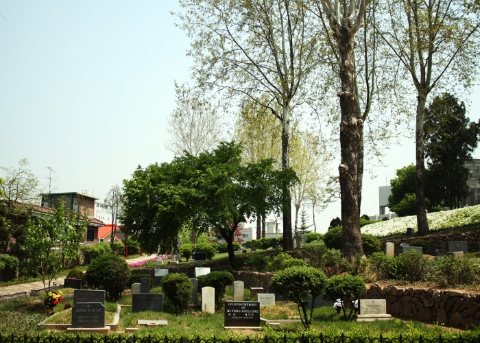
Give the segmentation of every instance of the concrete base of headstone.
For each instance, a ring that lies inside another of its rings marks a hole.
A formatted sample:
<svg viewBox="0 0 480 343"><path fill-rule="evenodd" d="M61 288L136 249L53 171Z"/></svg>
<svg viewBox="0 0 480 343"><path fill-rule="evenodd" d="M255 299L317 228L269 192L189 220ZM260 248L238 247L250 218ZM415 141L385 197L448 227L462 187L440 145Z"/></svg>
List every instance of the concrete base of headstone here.
<svg viewBox="0 0 480 343"><path fill-rule="evenodd" d="M179 264L179 261L169 261L168 263L169 265L172 264Z"/></svg>
<svg viewBox="0 0 480 343"><path fill-rule="evenodd" d="M369 322L377 320L393 320L394 318L389 314L367 314L363 315L358 315L354 317L354 320L357 322Z"/></svg>
<svg viewBox="0 0 480 343"><path fill-rule="evenodd" d="M106 326L102 328L67 328L66 332L78 333L82 332L83 333L91 333L108 334L110 331L110 326Z"/></svg>
<svg viewBox="0 0 480 343"><path fill-rule="evenodd" d="M463 258L464 254L463 251L456 251L454 252L447 252L446 255L449 256L453 256L455 258Z"/></svg>

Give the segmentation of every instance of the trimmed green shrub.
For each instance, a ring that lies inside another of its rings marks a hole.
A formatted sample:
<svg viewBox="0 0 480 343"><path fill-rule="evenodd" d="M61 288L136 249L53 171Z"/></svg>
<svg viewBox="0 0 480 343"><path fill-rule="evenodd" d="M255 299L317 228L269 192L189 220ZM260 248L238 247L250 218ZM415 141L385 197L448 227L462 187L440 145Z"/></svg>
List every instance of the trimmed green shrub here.
<svg viewBox="0 0 480 343"><path fill-rule="evenodd" d="M350 319L354 311L353 302L359 299L364 291L366 290L366 285L362 278L358 276L346 275L338 275L330 278L327 282L324 289L324 294L326 299L334 301L340 299L343 305L342 308L343 314L345 319ZM347 309L350 309L349 313L347 315Z"/></svg>
<svg viewBox="0 0 480 343"><path fill-rule="evenodd" d="M111 254L112 250L109 244L107 243L97 243L99 244L81 246L80 249L84 257L84 264L89 264L96 258L104 254Z"/></svg>
<svg viewBox="0 0 480 343"><path fill-rule="evenodd" d="M268 265L268 258L266 255L259 253L254 253L249 255L247 259L246 264L253 267L256 271L261 272L267 271L266 270Z"/></svg>
<svg viewBox="0 0 480 343"><path fill-rule="evenodd" d="M72 271L71 269L67 275L67 278L73 278L82 280L84 282L86 277L84 271L78 268L73 268Z"/></svg>
<svg viewBox="0 0 480 343"><path fill-rule="evenodd" d="M114 302L118 300L127 285L130 275L130 270L124 258L122 257L111 254L105 254L98 257L91 262L86 272L86 280L89 286L96 288L104 289L106 294L106 300Z"/></svg>
<svg viewBox="0 0 480 343"><path fill-rule="evenodd" d="M411 250L400 254L393 259L392 268L392 272L395 279L400 280L405 280L411 282L421 281L424 280L427 274L428 264L428 260L424 259L423 254L419 252Z"/></svg>
<svg viewBox="0 0 480 343"><path fill-rule="evenodd" d="M277 271L282 270L289 267L298 266L306 266L306 264L304 260L295 258L288 254L283 252L281 252L274 257L272 261L269 265L269 270L272 271Z"/></svg>
<svg viewBox="0 0 480 343"><path fill-rule="evenodd" d="M330 229L324 235L324 242L327 247L327 248L341 250L342 248L342 227L338 226Z"/></svg>
<svg viewBox="0 0 480 343"><path fill-rule="evenodd" d="M124 256L125 256L125 245L121 242L116 241L113 243L113 247L112 251L115 255Z"/></svg>
<svg viewBox="0 0 480 343"><path fill-rule="evenodd" d="M154 287L153 286L154 282L152 275L145 273L138 273L133 274L130 274L130 276L126 285L126 287L127 287L131 288L134 283L140 283L142 278L149 278L150 280L150 288Z"/></svg>
<svg viewBox="0 0 480 343"><path fill-rule="evenodd" d="M347 270L349 266L349 262L343 256L340 250L336 249L328 249L322 256L320 260L320 264L321 268L325 272L328 277L339 274Z"/></svg>
<svg viewBox="0 0 480 343"><path fill-rule="evenodd" d="M363 234L361 235L362 245L363 249L366 256L369 256L373 253L382 251L381 250L381 244L380 240L376 237L372 235L368 234Z"/></svg>
<svg viewBox="0 0 480 343"><path fill-rule="evenodd" d="M306 238L307 236L307 238L306 242L309 243L319 240L321 240L323 238L323 234L313 232L307 233Z"/></svg>
<svg viewBox="0 0 480 343"><path fill-rule="evenodd" d="M372 276L374 280L372 281L384 280L392 278L393 274L392 270L393 258L389 256L382 252L375 252L367 259L368 269L373 275Z"/></svg>
<svg viewBox="0 0 480 343"><path fill-rule="evenodd" d="M16 257L8 255L0 255L0 281L9 281L16 278L19 268L19 259Z"/></svg>
<svg viewBox="0 0 480 343"><path fill-rule="evenodd" d="M162 289L165 295L167 301L169 305L173 310L174 314L178 315L182 313L188 309L188 305L191 297L192 285L190 280L186 274L172 273L168 274L162 278Z"/></svg>
<svg viewBox="0 0 480 343"><path fill-rule="evenodd" d="M129 238L127 241L128 250L128 254L131 255L136 255L140 253L140 245L136 240Z"/></svg>
<svg viewBox="0 0 480 343"><path fill-rule="evenodd" d="M217 248L218 253L225 253L227 252L228 244L226 243L222 243L218 245ZM235 251L236 251L240 250L241 246L239 242L234 242L232 243L234 250Z"/></svg>
<svg viewBox="0 0 480 343"><path fill-rule="evenodd" d="M227 286L231 285L234 281L234 277L230 272L224 271L215 271L208 274L204 275L198 277L198 289L200 290L204 287L213 287L215 290L215 307L218 309L221 305L224 298L225 291Z"/></svg>
<svg viewBox="0 0 480 343"><path fill-rule="evenodd" d="M193 251L193 244L185 243L187 244L182 244L180 247L181 256L184 257L187 262L191 259Z"/></svg>
<svg viewBox="0 0 480 343"><path fill-rule="evenodd" d="M216 248L216 244L208 243L199 243L201 244L197 244L195 248L195 252L205 252L208 260L210 260L215 256Z"/></svg>
<svg viewBox="0 0 480 343"><path fill-rule="evenodd" d="M307 330L311 323L313 311L313 306L307 308L310 301L314 301L316 297L322 294L327 278L322 271L313 267L300 266L296 266L281 270L272 277L270 284L273 291L280 294L287 299L297 304L299 313L302 323Z"/></svg>
<svg viewBox="0 0 480 343"><path fill-rule="evenodd" d="M479 274L480 266L476 259L464 257L465 258L456 258L453 256L442 256L436 260L436 266L437 274L436 281L440 280L443 286L472 285L480 276Z"/></svg>
<svg viewBox="0 0 480 343"><path fill-rule="evenodd" d="M429 250L429 244L428 240L422 239L414 239L408 242L410 246L415 246L422 247L422 252L425 254L427 254Z"/></svg>

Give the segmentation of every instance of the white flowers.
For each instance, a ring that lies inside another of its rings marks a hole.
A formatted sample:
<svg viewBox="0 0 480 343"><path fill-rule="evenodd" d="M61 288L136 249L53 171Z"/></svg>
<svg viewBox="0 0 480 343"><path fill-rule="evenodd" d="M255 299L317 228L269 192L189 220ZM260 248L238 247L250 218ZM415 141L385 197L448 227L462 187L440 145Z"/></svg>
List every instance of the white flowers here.
<svg viewBox="0 0 480 343"><path fill-rule="evenodd" d="M438 230L468 225L477 223L480 224L480 205L453 210L430 213L427 214L427 217L430 231ZM416 216L407 216L379 222L361 227L361 234L370 234L376 236L384 236L397 233L405 233L407 228L417 229L417 223Z"/></svg>

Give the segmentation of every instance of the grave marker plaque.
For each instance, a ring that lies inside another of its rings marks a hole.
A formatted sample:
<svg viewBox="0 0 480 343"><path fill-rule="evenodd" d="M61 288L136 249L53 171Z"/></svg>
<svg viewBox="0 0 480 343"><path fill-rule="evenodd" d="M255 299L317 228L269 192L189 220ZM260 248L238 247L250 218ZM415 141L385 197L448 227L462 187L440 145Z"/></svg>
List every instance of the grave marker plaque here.
<svg viewBox="0 0 480 343"><path fill-rule="evenodd" d="M210 267L195 267L195 277L198 278L200 276L205 275L210 273L211 271Z"/></svg>
<svg viewBox="0 0 480 343"><path fill-rule="evenodd" d="M141 293L141 287L140 283L133 283L131 287L131 294L136 294Z"/></svg>
<svg viewBox="0 0 480 343"><path fill-rule="evenodd" d="M395 255L395 246L393 242L386 242L385 245L385 253L387 256L394 257Z"/></svg>
<svg viewBox="0 0 480 343"><path fill-rule="evenodd" d="M105 291L103 290L76 290L78 289L74 290L74 306L78 303L89 302L96 302L104 304L105 296Z"/></svg>
<svg viewBox="0 0 480 343"><path fill-rule="evenodd" d="M77 279L67 278L64 281L64 288L70 288L77 289L81 289L83 283L81 279Z"/></svg>
<svg viewBox="0 0 480 343"><path fill-rule="evenodd" d="M448 245L447 252L452 252L463 251L464 254L468 253L468 245L467 241L447 241L447 247Z"/></svg>
<svg viewBox="0 0 480 343"><path fill-rule="evenodd" d="M233 288L233 300L236 301L244 301L244 282L242 281L234 281Z"/></svg>
<svg viewBox="0 0 480 343"><path fill-rule="evenodd" d="M72 310L72 328L101 328L105 327L105 307L102 303L98 302L83 302L75 304Z"/></svg>
<svg viewBox="0 0 480 343"><path fill-rule="evenodd" d="M145 293L139 293L137 294L132 294L132 312L140 312L145 311L162 312L163 310L163 294Z"/></svg>
<svg viewBox="0 0 480 343"><path fill-rule="evenodd" d="M205 252L194 252L192 255L194 260L197 261L205 261L207 260L207 256Z"/></svg>
<svg viewBox="0 0 480 343"><path fill-rule="evenodd" d="M384 299L360 299L360 314L364 315L369 314L369 315L374 314L386 314L386 300Z"/></svg>
<svg viewBox="0 0 480 343"><path fill-rule="evenodd" d="M141 278L140 281L140 293L150 293L150 278Z"/></svg>
<svg viewBox="0 0 480 343"><path fill-rule="evenodd" d="M203 287L201 292L202 296L202 312L208 313L215 314L215 289L212 287Z"/></svg>
<svg viewBox="0 0 480 343"><path fill-rule="evenodd" d="M225 312L224 327L260 327L260 302L241 302L225 301Z"/></svg>
<svg viewBox="0 0 480 343"><path fill-rule="evenodd" d="M257 299L260 305L260 307L275 306L275 294L273 293L258 293L257 295Z"/></svg>
<svg viewBox="0 0 480 343"><path fill-rule="evenodd" d="M154 286L160 286L162 278L167 275L168 275L168 269L161 268L157 268L155 269L154 270L155 274L154 275Z"/></svg>

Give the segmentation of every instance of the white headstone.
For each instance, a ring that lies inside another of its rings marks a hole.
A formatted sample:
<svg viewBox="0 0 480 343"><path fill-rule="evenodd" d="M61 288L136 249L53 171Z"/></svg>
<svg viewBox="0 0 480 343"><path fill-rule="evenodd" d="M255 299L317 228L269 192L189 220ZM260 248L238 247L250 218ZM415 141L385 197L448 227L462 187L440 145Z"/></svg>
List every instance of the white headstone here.
<svg viewBox="0 0 480 343"><path fill-rule="evenodd" d="M133 294L137 294L141 293L141 284L139 283L133 283L131 287L131 293Z"/></svg>
<svg viewBox="0 0 480 343"><path fill-rule="evenodd" d="M383 314L387 314L386 307L386 300L384 299L360 299L360 314L363 315Z"/></svg>
<svg viewBox="0 0 480 343"><path fill-rule="evenodd" d="M260 304L260 307L275 306L275 294L273 293L258 293L257 295L257 299Z"/></svg>
<svg viewBox="0 0 480 343"><path fill-rule="evenodd" d="M202 290L202 312L213 314L215 314L215 289L212 287L203 287Z"/></svg>
<svg viewBox="0 0 480 343"><path fill-rule="evenodd" d="M387 256L394 257L394 243L390 242L386 242L385 245L385 253Z"/></svg>
<svg viewBox="0 0 480 343"><path fill-rule="evenodd" d="M198 278L200 276L208 274L211 272L210 267L195 267L195 277Z"/></svg>
<svg viewBox="0 0 480 343"><path fill-rule="evenodd" d="M244 301L244 282L242 281L234 281L233 288L233 301Z"/></svg>
<svg viewBox="0 0 480 343"><path fill-rule="evenodd" d="M160 277L166 276L168 274L169 270L164 268L156 268L154 269L155 275L155 276Z"/></svg>

